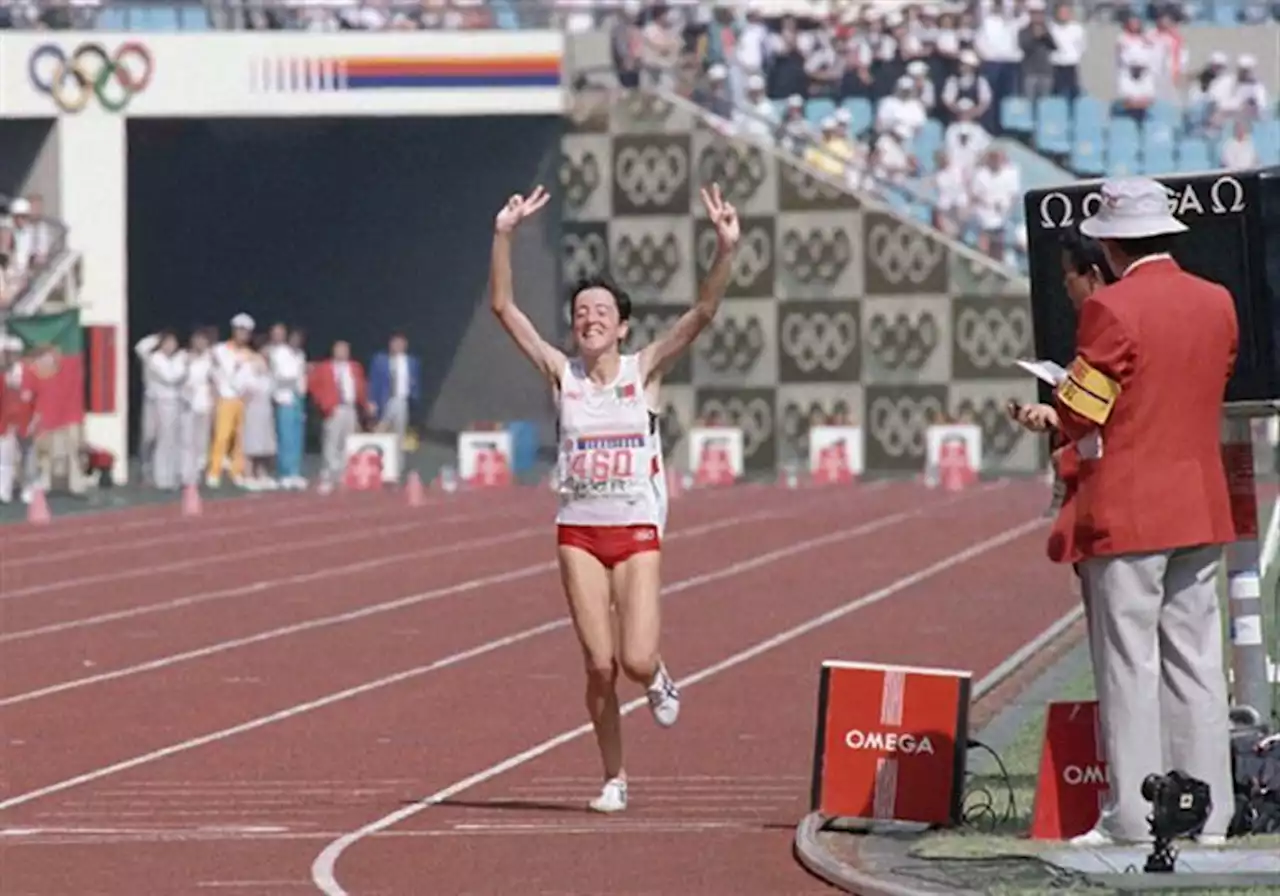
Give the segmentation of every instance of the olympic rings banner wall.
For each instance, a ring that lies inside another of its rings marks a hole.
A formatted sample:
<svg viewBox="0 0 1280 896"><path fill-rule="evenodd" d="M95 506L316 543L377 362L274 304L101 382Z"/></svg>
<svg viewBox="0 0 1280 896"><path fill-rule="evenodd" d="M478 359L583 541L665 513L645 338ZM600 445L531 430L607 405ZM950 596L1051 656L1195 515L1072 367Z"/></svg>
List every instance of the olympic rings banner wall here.
<svg viewBox="0 0 1280 896"><path fill-rule="evenodd" d="M562 76L563 36L556 32L475 32L335 33L230 32L203 34L122 34L47 32L5 32L0 39L0 116L34 118L92 113L163 117L382 115L557 114L563 110Z"/></svg>
<svg viewBox="0 0 1280 896"><path fill-rule="evenodd" d="M863 426L867 472L922 471L928 422L942 412L970 419L982 428L985 468L1011 472L1043 469L1045 459L1039 441L1010 424L1004 410L1007 400L1035 401L1035 383L1012 362L1032 354L1032 325L1025 284L952 249L917 226L835 191L762 148L713 133L688 112L651 95L635 93L577 116L564 139L558 180L566 211L561 253L565 282L607 269L634 297L633 345L644 344L688 306L714 252L715 237L697 197L699 185L718 180L741 212L743 235L727 295L717 320L665 383L664 446L678 462L688 454L682 440L696 421L714 417L743 429L746 474L771 473L782 463L806 461L809 426L833 419Z"/></svg>

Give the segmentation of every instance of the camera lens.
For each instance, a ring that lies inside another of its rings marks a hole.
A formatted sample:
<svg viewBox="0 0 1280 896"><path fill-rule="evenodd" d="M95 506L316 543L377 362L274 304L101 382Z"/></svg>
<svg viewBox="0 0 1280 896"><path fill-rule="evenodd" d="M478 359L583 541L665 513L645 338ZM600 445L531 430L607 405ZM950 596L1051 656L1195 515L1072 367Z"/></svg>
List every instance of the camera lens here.
<svg viewBox="0 0 1280 896"><path fill-rule="evenodd" d="M1144 799L1150 802L1154 802L1161 788L1163 780L1162 776L1155 774L1150 774L1144 780L1141 786L1141 792Z"/></svg>

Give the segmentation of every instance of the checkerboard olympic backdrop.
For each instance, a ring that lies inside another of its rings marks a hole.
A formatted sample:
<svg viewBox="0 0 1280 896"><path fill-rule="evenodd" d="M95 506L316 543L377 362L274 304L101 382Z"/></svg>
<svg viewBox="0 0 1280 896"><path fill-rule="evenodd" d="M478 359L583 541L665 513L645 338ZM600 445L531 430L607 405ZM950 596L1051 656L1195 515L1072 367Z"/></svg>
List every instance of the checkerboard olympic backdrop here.
<svg viewBox="0 0 1280 896"><path fill-rule="evenodd" d="M634 94L577 121L563 139L558 182L565 209L561 254L565 282L606 270L634 297L633 343L641 346L689 305L714 250L715 238L698 197L699 187L717 181L741 212L743 235L725 302L713 326L666 381L664 422L668 449L683 463L683 436L697 418L715 411L743 428L748 473L772 473L780 463L805 458L809 419L844 412L865 427L868 471L905 472L922 469L926 420L932 411L968 414L982 426L987 466L998 471L1031 471L1044 466L1042 442L1011 426L1003 410L1008 399L1035 400L1035 385L1013 362L1032 353L1031 317L1025 287L907 223L815 180L766 150L712 133L691 115L654 97Z"/></svg>

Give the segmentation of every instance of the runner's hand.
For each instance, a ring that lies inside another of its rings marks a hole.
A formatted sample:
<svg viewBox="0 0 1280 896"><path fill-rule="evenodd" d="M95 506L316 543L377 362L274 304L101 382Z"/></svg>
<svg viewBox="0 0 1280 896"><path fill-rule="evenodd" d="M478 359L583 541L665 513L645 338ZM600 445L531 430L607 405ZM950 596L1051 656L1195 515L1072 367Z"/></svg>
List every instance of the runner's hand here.
<svg viewBox="0 0 1280 896"><path fill-rule="evenodd" d="M528 197L517 194L513 194L495 218L495 230L500 233L510 233L526 218L530 217L542 208L549 201L550 196L540 184Z"/></svg>
<svg viewBox="0 0 1280 896"><path fill-rule="evenodd" d="M735 248L740 238L740 224L736 208L722 198L719 184L713 184L709 192L705 187L700 191L703 204L707 210L709 218L715 227L721 252L729 252Z"/></svg>

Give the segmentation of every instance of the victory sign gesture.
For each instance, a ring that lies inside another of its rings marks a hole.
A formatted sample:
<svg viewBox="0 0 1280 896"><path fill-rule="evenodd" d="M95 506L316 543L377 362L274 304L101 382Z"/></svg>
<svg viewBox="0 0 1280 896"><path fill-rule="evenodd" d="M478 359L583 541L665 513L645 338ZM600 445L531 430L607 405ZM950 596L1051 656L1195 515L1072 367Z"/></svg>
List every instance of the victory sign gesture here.
<svg viewBox="0 0 1280 896"><path fill-rule="evenodd" d="M539 184L528 197L517 194L513 194L497 215L495 219L495 230L500 233L511 233L525 219L533 215L546 205L550 198L549 193Z"/></svg>
<svg viewBox="0 0 1280 896"><path fill-rule="evenodd" d="M719 250L723 254L732 253L740 238L740 224L736 208L723 198L718 184L713 184L710 190L704 187L700 190L702 202L717 233Z"/></svg>

